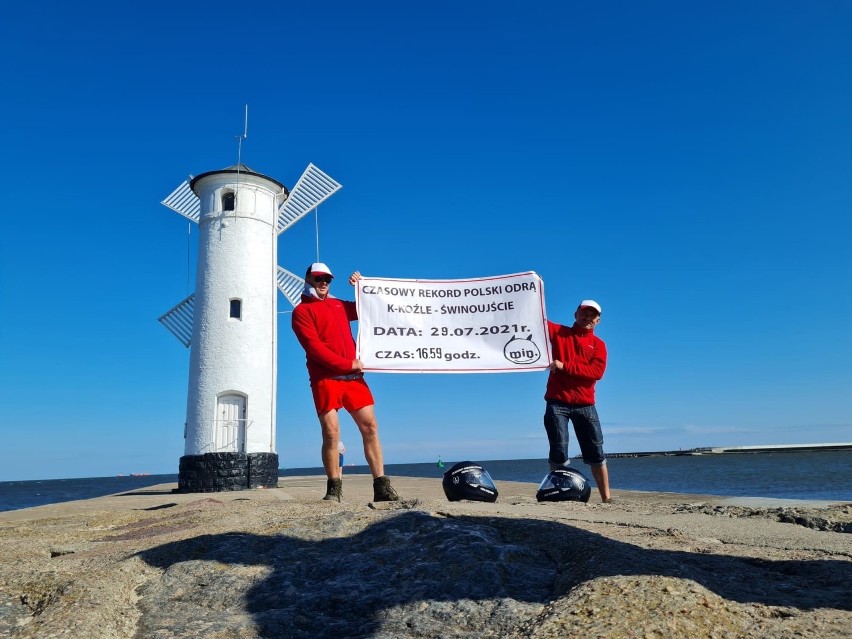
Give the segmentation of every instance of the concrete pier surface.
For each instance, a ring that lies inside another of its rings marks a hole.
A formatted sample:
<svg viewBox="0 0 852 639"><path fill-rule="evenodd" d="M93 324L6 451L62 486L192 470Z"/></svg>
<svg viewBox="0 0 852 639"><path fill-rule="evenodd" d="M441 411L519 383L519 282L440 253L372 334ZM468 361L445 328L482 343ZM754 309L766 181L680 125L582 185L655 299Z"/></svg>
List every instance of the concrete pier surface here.
<svg viewBox="0 0 852 639"><path fill-rule="evenodd" d="M373 504L370 476L346 475L342 503L323 501L324 477L281 477L279 488L204 494L172 493L172 483L93 499L0 513L0 637L158 638L191 637L562 637L577 633L593 637L850 637L852 615L852 503L730 498L614 490L614 503L588 502L537 503L534 483L500 482L497 503L447 502L437 479L392 477L402 502Z"/></svg>

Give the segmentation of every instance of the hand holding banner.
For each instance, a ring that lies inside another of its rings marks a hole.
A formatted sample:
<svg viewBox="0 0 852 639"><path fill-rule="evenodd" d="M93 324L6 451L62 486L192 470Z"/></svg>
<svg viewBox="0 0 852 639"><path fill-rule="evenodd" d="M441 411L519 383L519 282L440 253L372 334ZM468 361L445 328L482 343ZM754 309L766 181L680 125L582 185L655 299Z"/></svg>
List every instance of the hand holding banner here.
<svg viewBox="0 0 852 639"><path fill-rule="evenodd" d="M542 280L535 272L461 280L421 280L362 277L357 283L356 298L359 319L357 354L367 371L411 373L419 372L448 373L518 372L545 370L551 363Z"/></svg>

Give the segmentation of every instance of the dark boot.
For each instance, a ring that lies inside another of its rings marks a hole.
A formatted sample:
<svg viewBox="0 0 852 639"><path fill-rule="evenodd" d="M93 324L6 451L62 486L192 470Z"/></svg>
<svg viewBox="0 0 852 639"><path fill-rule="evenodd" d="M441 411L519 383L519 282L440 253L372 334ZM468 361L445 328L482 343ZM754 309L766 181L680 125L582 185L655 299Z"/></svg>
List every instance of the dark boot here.
<svg viewBox="0 0 852 639"><path fill-rule="evenodd" d="M374 498L373 502L389 501L399 501L399 496L390 484L389 477L384 476L373 479Z"/></svg>
<svg viewBox="0 0 852 639"><path fill-rule="evenodd" d="M342 479L327 479L327 492L323 499L324 500L335 500L339 502L342 501Z"/></svg>

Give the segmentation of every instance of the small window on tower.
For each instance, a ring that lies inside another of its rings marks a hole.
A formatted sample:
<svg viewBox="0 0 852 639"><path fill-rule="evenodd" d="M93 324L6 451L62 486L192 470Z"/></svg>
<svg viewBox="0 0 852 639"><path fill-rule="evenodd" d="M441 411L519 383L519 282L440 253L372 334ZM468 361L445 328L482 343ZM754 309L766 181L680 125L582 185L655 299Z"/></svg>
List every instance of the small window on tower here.
<svg viewBox="0 0 852 639"><path fill-rule="evenodd" d="M222 211L235 211L235 193L230 191L222 193Z"/></svg>
<svg viewBox="0 0 852 639"><path fill-rule="evenodd" d="M230 318L237 319L241 319L241 300L237 299L230 299Z"/></svg>

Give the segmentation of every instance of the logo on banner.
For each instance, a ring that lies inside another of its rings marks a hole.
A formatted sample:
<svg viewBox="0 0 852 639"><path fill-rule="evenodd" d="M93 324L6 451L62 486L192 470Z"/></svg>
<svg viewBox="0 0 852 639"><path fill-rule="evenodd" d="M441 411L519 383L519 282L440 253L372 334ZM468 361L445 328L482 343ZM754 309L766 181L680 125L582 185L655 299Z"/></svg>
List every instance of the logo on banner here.
<svg viewBox="0 0 852 639"><path fill-rule="evenodd" d="M532 340L533 336L530 335L525 338L511 337L509 341L505 344L503 351L505 358L509 361L516 364L531 364L539 360L541 356L540 350L536 343Z"/></svg>

